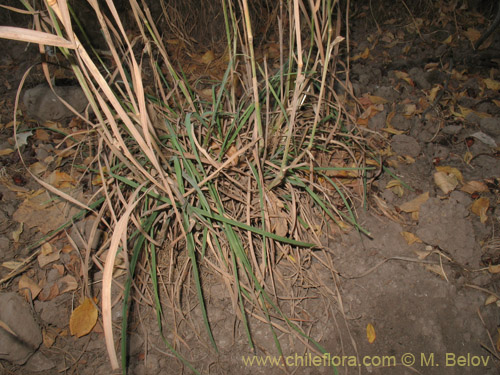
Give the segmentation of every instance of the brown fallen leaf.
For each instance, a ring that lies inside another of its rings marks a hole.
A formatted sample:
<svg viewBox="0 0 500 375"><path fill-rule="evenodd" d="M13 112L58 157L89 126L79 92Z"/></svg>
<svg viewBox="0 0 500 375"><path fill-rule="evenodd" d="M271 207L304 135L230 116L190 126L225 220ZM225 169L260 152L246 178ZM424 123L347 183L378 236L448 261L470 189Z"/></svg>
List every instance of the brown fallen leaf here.
<svg viewBox="0 0 500 375"><path fill-rule="evenodd" d="M58 280L58 284L60 289L60 294L61 294L78 289L78 283L76 279L71 275L67 275Z"/></svg>
<svg viewBox="0 0 500 375"><path fill-rule="evenodd" d="M41 288L35 281L31 279L27 276L23 274L19 280L19 281L18 285L19 291L23 293L28 301L36 299L42 289Z"/></svg>
<svg viewBox="0 0 500 375"><path fill-rule="evenodd" d="M56 249L50 253L44 254L43 251L37 257L40 268L42 268L51 263L60 259L60 249Z"/></svg>
<svg viewBox="0 0 500 375"><path fill-rule="evenodd" d="M401 211L409 213L416 212L420 211L420 206L424 203L429 199L429 192L424 192L426 193L421 194L412 200L404 203L399 207Z"/></svg>
<svg viewBox="0 0 500 375"><path fill-rule="evenodd" d="M98 316L98 312L94 304L90 298L86 298L80 306L79 306L72 312L69 323L71 335L77 336L79 338L88 334L92 330L95 325L97 321Z"/></svg>
<svg viewBox="0 0 500 375"><path fill-rule="evenodd" d="M447 174L451 174L455 176L460 183L463 183L463 176L462 174L457 168L448 166L436 166L436 170L439 172L443 172Z"/></svg>
<svg viewBox="0 0 500 375"><path fill-rule="evenodd" d="M437 172L433 174L435 184L442 190L444 194L447 194L454 190L458 185L458 181L456 177L452 174L448 174L444 172Z"/></svg>
<svg viewBox="0 0 500 375"><path fill-rule="evenodd" d="M46 348L50 348L54 343L58 335L58 333L56 329L52 327L48 327L47 329L43 329L42 334L43 339L43 343Z"/></svg>
<svg viewBox="0 0 500 375"><path fill-rule="evenodd" d="M489 199L487 198L481 197L473 202L471 209L472 212L480 217L480 221L484 224L487 220L488 216L487 215L487 211L489 207L490 203Z"/></svg>
<svg viewBox="0 0 500 375"><path fill-rule="evenodd" d="M462 186L460 190L469 194L484 192L488 192L489 190L486 184L480 181L469 181Z"/></svg>
<svg viewBox="0 0 500 375"><path fill-rule="evenodd" d="M473 28L468 28L464 33L464 34L470 41L470 42L474 44L481 36L481 34L477 29Z"/></svg>
<svg viewBox="0 0 500 375"><path fill-rule="evenodd" d="M400 233L405 239L408 245L412 245L414 243L422 243L422 241L419 237L414 234L410 232L409 232L404 231Z"/></svg>

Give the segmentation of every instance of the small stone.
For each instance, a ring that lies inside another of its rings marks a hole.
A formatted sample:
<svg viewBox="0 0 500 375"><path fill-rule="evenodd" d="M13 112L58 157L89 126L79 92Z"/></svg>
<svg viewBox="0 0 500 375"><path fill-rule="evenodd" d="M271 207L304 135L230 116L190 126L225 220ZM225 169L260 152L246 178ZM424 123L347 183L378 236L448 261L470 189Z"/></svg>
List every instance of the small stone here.
<svg viewBox="0 0 500 375"><path fill-rule="evenodd" d="M403 134L396 135L392 138L391 145L393 151L400 155L406 155L410 156L414 158L420 154L421 148L418 142L414 138Z"/></svg>
<svg viewBox="0 0 500 375"><path fill-rule="evenodd" d="M29 306L22 297L15 293L4 293L0 295L0 320L12 333L4 329L0 329L0 359L4 359L16 365L23 365L36 351L42 342L42 333L32 314L31 310Z"/></svg>

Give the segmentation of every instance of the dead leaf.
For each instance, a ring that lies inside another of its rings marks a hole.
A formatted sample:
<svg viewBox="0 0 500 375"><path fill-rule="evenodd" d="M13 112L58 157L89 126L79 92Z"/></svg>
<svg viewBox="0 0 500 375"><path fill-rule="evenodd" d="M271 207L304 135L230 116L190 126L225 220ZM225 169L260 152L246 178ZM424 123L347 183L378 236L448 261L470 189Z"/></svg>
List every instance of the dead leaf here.
<svg viewBox="0 0 500 375"><path fill-rule="evenodd" d="M14 152L14 150L10 148L5 148L0 150L0 156L5 156L10 154Z"/></svg>
<svg viewBox="0 0 500 375"><path fill-rule="evenodd" d="M490 265L488 268L488 271L493 274L495 274L500 273L500 264L496 265L492 265L494 266Z"/></svg>
<svg viewBox="0 0 500 375"><path fill-rule="evenodd" d="M90 298L86 298L81 305L76 308L72 313L70 319L70 323L69 323L71 335L77 336L79 338L88 334L92 330L95 325L97 321L98 316L98 312L94 304Z"/></svg>
<svg viewBox="0 0 500 375"><path fill-rule="evenodd" d="M45 163L39 162L35 162L29 166L29 170L34 174L38 176L39 176L46 172L47 168L47 166Z"/></svg>
<svg viewBox="0 0 500 375"><path fill-rule="evenodd" d="M444 194L447 194L454 190L458 185L458 181L455 175L451 174L448 174L444 172L438 172L434 173L434 181L437 186L442 190Z"/></svg>
<svg viewBox="0 0 500 375"><path fill-rule="evenodd" d="M484 305L486 306L496 302L498 299L497 297L493 295L489 295L486 299Z"/></svg>
<svg viewBox="0 0 500 375"><path fill-rule="evenodd" d="M12 237L15 243L18 243L20 238L21 233L22 234L24 226L24 223L20 222L18 228L12 232Z"/></svg>
<svg viewBox="0 0 500 375"><path fill-rule="evenodd" d="M436 166L436 170L439 172L443 172L447 174L452 174L457 178L460 183L463 183L463 177L461 172L456 168L448 166Z"/></svg>
<svg viewBox="0 0 500 375"><path fill-rule="evenodd" d="M449 45L451 44L453 39L453 35L450 34L442 43L445 44Z"/></svg>
<svg viewBox="0 0 500 375"><path fill-rule="evenodd" d="M58 280L59 290L60 288L60 294L61 294L78 289L78 283L76 279L72 276L71 275L67 275Z"/></svg>
<svg viewBox="0 0 500 375"><path fill-rule="evenodd" d="M375 341L376 337L376 333L374 327L371 323L369 323L366 329L368 342L371 344Z"/></svg>
<svg viewBox="0 0 500 375"><path fill-rule="evenodd" d="M66 219L62 213L65 212L66 203L62 202L55 203L51 201L49 196L46 194L44 189L40 189L33 193L29 194L14 213L13 216L14 220L18 222L22 222L29 228L37 227L44 235L65 223Z"/></svg>
<svg viewBox="0 0 500 375"><path fill-rule="evenodd" d="M420 206L424 203L429 199L429 192L424 192L426 193L421 194L412 200L404 203L399 207L401 211L409 213L416 212L420 211Z"/></svg>
<svg viewBox="0 0 500 375"><path fill-rule="evenodd" d="M46 348L50 348L54 343L58 335L57 330L51 327L46 328L48 329L43 329L42 334L43 339L43 343Z"/></svg>
<svg viewBox="0 0 500 375"><path fill-rule="evenodd" d="M395 179L390 181L389 181L386 186L386 189L391 189L392 192L396 195L400 197L402 197L404 193L404 189L403 188L400 180Z"/></svg>
<svg viewBox="0 0 500 375"><path fill-rule="evenodd" d="M405 239L408 245L412 245L414 243L422 243L422 240L414 234L410 232L403 231L401 234Z"/></svg>
<svg viewBox="0 0 500 375"><path fill-rule="evenodd" d="M481 36L481 33L477 30L473 28L468 28L464 33L464 34L470 42L474 44Z"/></svg>
<svg viewBox="0 0 500 375"><path fill-rule="evenodd" d="M28 132L18 133L16 135L16 140L17 140L16 144L18 148L23 146L26 145L27 145L27 139L34 134L33 133L32 131L26 131Z"/></svg>
<svg viewBox="0 0 500 375"><path fill-rule="evenodd" d="M1 320L0 321L0 327L2 328L9 333L15 337L19 337L18 336L6 323Z"/></svg>
<svg viewBox="0 0 500 375"><path fill-rule="evenodd" d="M444 279L446 279L446 275L443 272L443 268L436 264L426 264L425 267L427 270L432 272L438 275Z"/></svg>
<svg viewBox="0 0 500 375"><path fill-rule="evenodd" d="M60 295L59 287L58 287L57 283L53 283L50 287L46 286L44 287L38 297L39 301L49 301Z"/></svg>
<svg viewBox="0 0 500 375"><path fill-rule="evenodd" d="M431 89L431 90L429 94L429 100L432 104L433 103L437 95L441 88L438 84Z"/></svg>
<svg viewBox="0 0 500 375"><path fill-rule="evenodd" d="M388 103L388 100L384 98L383 97L370 95L369 97L371 102L374 104L383 104Z"/></svg>
<svg viewBox="0 0 500 375"><path fill-rule="evenodd" d="M470 135L470 136L475 138L487 145L491 147L496 148L497 146L495 139L488 135L483 132L479 131Z"/></svg>
<svg viewBox="0 0 500 375"><path fill-rule="evenodd" d="M416 85L410 77L408 73L401 71L395 71L395 74L397 78L403 80L413 87Z"/></svg>
<svg viewBox="0 0 500 375"><path fill-rule="evenodd" d="M19 261L7 261L2 263L2 267L4 267L11 270L14 270L18 268L23 265L23 262Z"/></svg>
<svg viewBox="0 0 500 375"><path fill-rule="evenodd" d="M226 152L227 157L230 158L238 152L238 151L235 145L233 143ZM231 163L231 164L233 167L237 167L239 163L239 157L236 157Z"/></svg>
<svg viewBox="0 0 500 375"><path fill-rule="evenodd" d="M360 59L364 59L364 60L368 58L370 54L370 51L368 47L360 54L355 55L352 59L352 61L355 61Z"/></svg>
<svg viewBox="0 0 500 375"><path fill-rule="evenodd" d="M483 81L488 89L496 91L499 91L500 89L500 82L489 78L487 78L483 80Z"/></svg>
<svg viewBox="0 0 500 375"><path fill-rule="evenodd" d="M214 51L210 50L206 52L201 56L201 62L207 65L214 61L215 59Z"/></svg>
<svg viewBox="0 0 500 375"><path fill-rule="evenodd" d="M487 220L487 211L489 207L490 203L489 199L487 198L481 197L473 202L471 209L472 212L480 217L480 221L484 224Z"/></svg>
<svg viewBox="0 0 500 375"><path fill-rule="evenodd" d="M478 192L488 192L489 190L486 184L480 181L470 181L466 183L465 183L460 190L469 194L472 194Z"/></svg>
<svg viewBox="0 0 500 375"><path fill-rule="evenodd" d="M416 104L410 103L406 104L405 103L404 110L404 116L411 116L415 114L416 110Z"/></svg>
<svg viewBox="0 0 500 375"><path fill-rule="evenodd" d="M44 255L48 255L53 253L54 252L54 248L53 247L49 242L45 242L41 247L41 254Z"/></svg>
<svg viewBox="0 0 500 375"><path fill-rule="evenodd" d="M56 170L54 172L50 174L46 181L48 183L55 187L60 189L63 188L72 188L76 186L77 185L77 181L72 177L66 173Z"/></svg>
<svg viewBox="0 0 500 375"><path fill-rule="evenodd" d="M500 352L500 328L497 328L497 329L499 336L497 340L496 346L497 352Z"/></svg>
<svg viewBox="0 0 500 375"><path fill-rule="evenodd" d="M19 291L23 293L28 301L36 299L36 298L39 294L41 290L40 286L34 281L27 276L23 274L19 280L18 287Z"/></svg>
<svg viewBox="0 0 500 375"><path fill-rule="evenodd" d="M40 268L42 268L51 263L60 259L60 250L56 250L50 253L45 255L41 252L37 257Z"/></svg>
<svg viewBox="0 0 500 375"><path fill-rule="evenodd" d="M283 209L284 205L282 201L278 199L274 193L270 191L266 195L266 207L269 215L270 225L271 231L275 233L279 236L285 236L288 232L288 227L287 216Z"/></svg>

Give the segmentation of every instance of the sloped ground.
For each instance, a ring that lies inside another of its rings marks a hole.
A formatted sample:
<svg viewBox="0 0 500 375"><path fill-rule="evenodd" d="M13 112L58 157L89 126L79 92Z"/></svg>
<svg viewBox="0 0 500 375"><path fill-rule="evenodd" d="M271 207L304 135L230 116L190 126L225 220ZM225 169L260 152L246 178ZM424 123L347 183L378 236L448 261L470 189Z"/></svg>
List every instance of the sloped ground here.
<svg viewBox="0 0 500 375"><path fill-rule="evenodd" d="M499 321L498 290L500 251L499 199L500 89L499 61L500 42L495 35L477 52L470 46L487 23L482 16L467 10L454 11L443 7L441 16L435 21L412 17L379 19L380 33L375 27L368 8L352 20L352 61L350 77L356 98L366 111L358 118L373 146L382 149L384 168L373 182L367 210L360 206L357 210L361 225L371 232L371 239L354 231L344 234L324 232L323 244L334 257L331 265L320 255L311 258L309 270L299 275L292 269L280 265L280 290L302 287L295 300L281 302L295 308L309 328L308 334L323 346L340 373L403 374L497 374L499 369ZM79 339L69 335L68 322L74 305L72 280L79 276L79 256L72 250L65 235L52 242L57 254L48 264L36 262L24 274L43 288L32 304L33 312L21 299L17 323L25 326L31 315L43 330L43 342L35 358L22 367L2 361L0 371L25 374L65 372L83 374L108 374L110 370L99 325L90 334ZM167 322L177 325L180 333L196 331L184 337L185 346L190 349L188 359L204 373L307 373L312 374L335 373L333 366L325 366L324 356L311 351L299 340L279 337L287 366L271 365L271 356L276 354L274 343L265 324L252 323L256 346L256 358L251 351L225 289L206 272L204 279L209 287L207 307L220 353L216 354L209 345L196 309L182 322ZM25 171L14 153L1 156L3 174L1 210L4 230L0 239L0 278L7 274L9 263L28 256L23 250L38 236L37 227L57 219L57 213L29 207L39 220L21 231L19 240L15 241L12 234L20 229L15 217L30 218L30 214L20 210L37 186ZM132 341L130 345L130 374L182 373L182 366L162 345L152 311L143 306L135 306ZM27 54L21 49L6 48L1 73L4 78L2 124L7 125L11 118L13 95ZM54 138L39 133L29 141L23 152L30 162L43 161L54 152ZM0 142L3 150L10 148L11 127L4 126ZM7 284L5 290L18 291L21 274ZM37 346L41 339L32 330L27 346ZM47 248L46 256L55 252ZM367 335L369 324L374 330ZM353 103L346 95L346 104Z"/></svg>

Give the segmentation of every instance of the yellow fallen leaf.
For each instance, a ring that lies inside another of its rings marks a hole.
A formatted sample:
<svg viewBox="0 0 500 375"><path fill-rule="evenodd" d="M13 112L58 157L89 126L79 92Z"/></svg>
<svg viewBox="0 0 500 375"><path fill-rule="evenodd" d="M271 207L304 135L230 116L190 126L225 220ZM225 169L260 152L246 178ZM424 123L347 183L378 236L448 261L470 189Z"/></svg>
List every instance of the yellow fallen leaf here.
<svg viewBox="0 0 500 375"><path fill-rule="evenodd" d="M370 54L370 51L368 47L360 54L355 55L352 59L354 61L361 59L365 59L364 60L368 58Z"/></svg>
<svg viewBox="0 0 500 375"><path fill-rule="evenodd" d="M381 130L391 134L397 135L404 134L405 132L405 131L392 128L383 128Z"/></svg>
<svg viewBox="0 0 500 375"><path fill-rule="evenodd" d="M498 299L497 297L493 295L489 295L486 299L484 305L486 306L496 302Z"/></svg>
<svg viewBox="0 0 500 375"><path fill-rule="evenodd" d="M208 65L209 64L213 61L215 60L215 56L213 51L211 49L201 56L201 62Z"/></svg>
<svg viewBox="0 0 500 375"><path fill-rule="evenodd" d="M424 203L429 199L429 192L424 192L426 193L421 194L412 200L404 203L399 207L401 211L403 211L409 213L413 212L417 212L420 210L420 206Z"/></svg>
<svg viewBox="0 0 500 375"><path fill-rule="evenodd" d="M436 166L436 170L439 172L444 172L448 174L452 174L457 178L460 183L463 183L463 178L462 174L457 168L448 166Z"/></svg>
<svg viewBox="0 0 500 375"><path fill-rule="evenodd" d="M10 148L4 148L6 149L1 149L0 152L0 156L5 156L10 154L14 152L14 150Z"/></svg>
<svg viewBox="0 0 500 375"><path fill-rule="evenodd" d="M402 186L401 181L395 179L390 181L389 181L386 186L386 189L391 189L394 194L400 197L402 197L404 193L404 190Z"/></svg>
<svg viewBox="0 0 500 375"><path fill-rule="evenodd" d="M474 156L473 155L470 151L466 151L463 158L464 162L469 165L472 160Z"/></svg>
<svg viewBox="0 0 500 375"><path fill-rule="evenodd" d="M383 104L388 103L388 100L384 98L383 97L370 95L369 97L371 102L374 104Z"/></svg>
<svg viewBox="0 0 500 375"><path fill-rule="evenodd" d="M483 81L488 89L497 91L500 90L500 82L492 79L486 78L488 79L484 79Z"/></svg>
<svg viewBox="0 0 500 375"><path fill-rule="evenodd" d="M492 265L494 266L490 265L488 268L488 271L493 274L495 274L500 273L500 264L496 265Z"/></svg>
<svg viewBox="0 0 500 375"><path fill-rule="evenodd" d="M408 245L412 245L414 243L422 243L422 240L414 234L410 232L403 231L401 234L405 239Z"/></svg>
<svg viewBox="0 0 500 375"><path fill-rule="evenodd" d="M451 174L448 174L444 172L435 172L433 178L434 176L434 181L437 186L442 190L444 194L447 194L454 190L458 185L458 181L455 175Z"/></svg>
<svg viewBox="0 0 500 375"><path fill-rule="evenodd" d="M65 172L61 172L61 171L56 170L50 175L49 175L46 182L47 182L57 188L64 188L73 187L77 185L77 181L75 179Z"/></svg>
<svg viewBox="0 0 500 375"><path fill-rule="evenodd" d="M480 217L480 221L484 224L487 220L487 211L489 207L490 203L489 199L487 198L481 197L473 202L471 209L472 212Z"/></svg>
<svg viewBox="0 0 500 375"><path fill-rule="evenodd" d="M432 104L433 103L437 95L441 88L438 84L431 89L431 90L429 94L429 100Z"/></svg>
<svg viewBox="0 0 500 375"><path fill-rule="evenodd" d="M452 41L453 37L450 33L449 37L442 42L444 44L450 45Z"/></svg>
<svg viewBox="0 0 500 375"><path fill-rule="evenodd" d="M94 304L90 298L86 298L80 306L79 306L72 312L69 323L71 335L81 337L88 334L92 330L95 325L97 321L98 316L98 312Z"/></svg>
<svg viewBox="0 0 500 375"><path fill-rule="evenodd" d="M483 112L474 111L474 110L461 106L459 106L460 112L459 114L455 113L454 114L454 115L458 115L458 117L462 117L465 118L470 114L474 114L479 117L482 118L488 118L492 117L490 114Z"/></svg>
<svg viewBox="0 0 500 375"><path fill-rule="evenodd" d="M370 323L369 322L366 329L368 342L371 344L375 341L376 337L376 333L374 328L372 324Z"/></svg>

